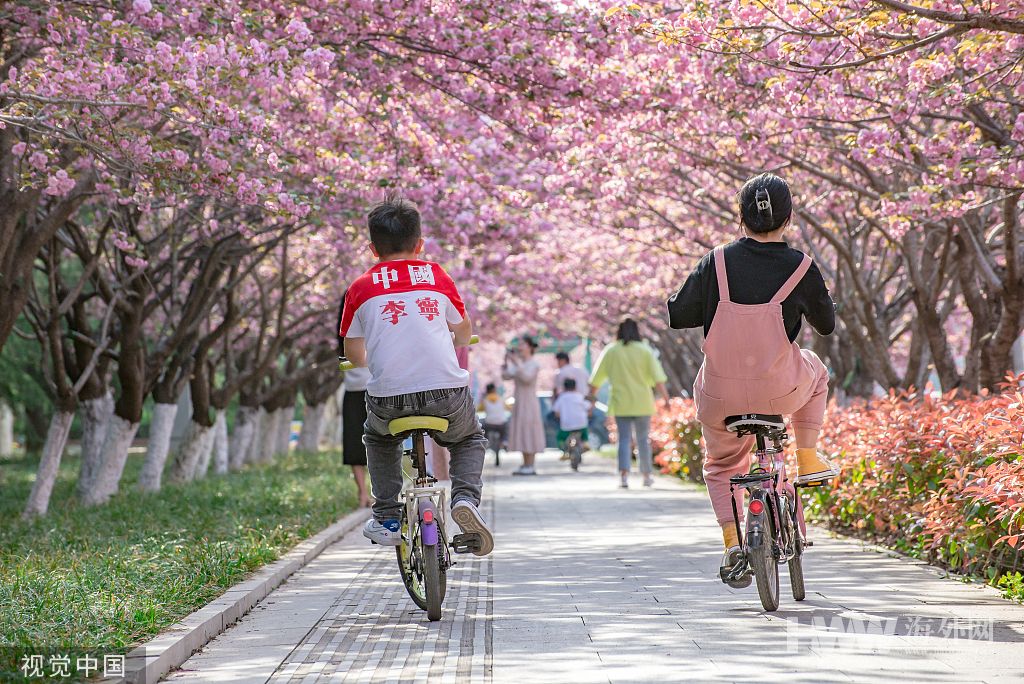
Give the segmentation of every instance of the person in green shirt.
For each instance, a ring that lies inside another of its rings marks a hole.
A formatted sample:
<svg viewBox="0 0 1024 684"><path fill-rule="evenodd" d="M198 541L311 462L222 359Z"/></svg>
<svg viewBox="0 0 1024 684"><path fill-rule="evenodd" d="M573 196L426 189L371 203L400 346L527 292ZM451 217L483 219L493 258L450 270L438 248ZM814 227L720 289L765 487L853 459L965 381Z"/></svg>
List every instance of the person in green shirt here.
<svg viewBox="0 0 1024 684"><path fill-rule="evenodd" d="M635 435L640 470L644 477L644 487L653 485L650 443L649 439L650 417L655 412L654 389L666 403L669 396L664 384L667 378L659 361L651 348L642 340L637 322L631 318L626 318L618 325L617 340L602 351L590 379L590 389L593 396L607 382L611 384L608 414L615 419L618 435L618 462L622 488L627 488L631 457L631 438Z"/></svg>

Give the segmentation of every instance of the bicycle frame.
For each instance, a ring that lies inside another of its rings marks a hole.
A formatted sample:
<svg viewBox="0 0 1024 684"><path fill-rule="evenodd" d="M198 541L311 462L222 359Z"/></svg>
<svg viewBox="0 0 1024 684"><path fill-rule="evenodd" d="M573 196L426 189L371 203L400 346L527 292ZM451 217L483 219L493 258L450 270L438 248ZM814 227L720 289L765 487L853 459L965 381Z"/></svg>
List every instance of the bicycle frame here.
<svg viewBox="0 0 1024 684"><path fill-rule="evenodd" d="M403 488L408 525L406 542L411 545L416 536L420 535L423 543L433 545L444 542L445 550L442 571L451 565L447 549L449 541L447 538L442 539L441 531L449 513L446 493L443 487L436 486L436 480L426 473L424 432L412 433L413 447L409 452L413 466L417 472L416 478L406 471L407 486Z"/></svg>
<svg viewBox="0 0 1024 684"><path fill-rule="evenodd" d="M757 465L749 475L739 477L740 482L730 482L731 501L737 535L741 547L748 549L758 549L765 541L765 529L769 519L776 533L771 539L773 556L780 562L786 562L795 555L795 546L789 529L782 522L781 510L784 505L790 508L794 519L799 520L802 528L802 520L800 499L794 486L788 479L782 443L786 433L777 433L771 436L772 442L771 448L767 445L765 435L759 432L755 436ZM740 527L737 505L734 494L737 486L748 491L746 523L746 534ZM753 506L755 501L760 502L760 506ZM792 530L798 535L803 531Z"/></svg>

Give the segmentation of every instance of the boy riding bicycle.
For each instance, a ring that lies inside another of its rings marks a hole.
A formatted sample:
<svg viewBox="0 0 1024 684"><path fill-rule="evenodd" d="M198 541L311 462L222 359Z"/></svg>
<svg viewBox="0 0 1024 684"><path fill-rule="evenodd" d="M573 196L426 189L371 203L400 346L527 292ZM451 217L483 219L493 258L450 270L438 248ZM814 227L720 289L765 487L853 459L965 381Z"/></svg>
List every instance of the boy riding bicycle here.
<svg viewBox="0 0 1024 684"><path fill-rule="evenodd" d="M478 534L481 541L475 555L485 555L493 549L493 537L479 510L486 443L469 390L469 374L459 366L454 347L469 344L473 327L452 278L438 264L418 259L424 244L417 207L391 195L368 213L370 249L379 262L353 282L346 297L340 330L348 360L357 366L369 366L371 378L367 386L367 419L364 430L368 468L374 497L373 516L364 527L363 536L381 545L398 546L401 542L402 439L389 433L389 421L408 416L435 416L448 420L448 431L433 435L434 440L451 452L452 517L465 534Z"/></svg>

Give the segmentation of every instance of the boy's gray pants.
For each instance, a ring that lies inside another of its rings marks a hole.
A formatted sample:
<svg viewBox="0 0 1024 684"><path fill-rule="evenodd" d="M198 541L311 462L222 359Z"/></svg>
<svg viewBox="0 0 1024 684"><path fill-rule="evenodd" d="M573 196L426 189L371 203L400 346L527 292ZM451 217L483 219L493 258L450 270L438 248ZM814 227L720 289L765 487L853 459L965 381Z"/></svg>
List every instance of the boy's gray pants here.
<svg viewBox="0 0 1024 684"><path fill-rule="evenodd" d="M390 434L387 424L393 419L409 416L436 416L449 420L448 431L433 436L436 443L449 449L451 454L449 470L452 482L452 504L461 500L466 500L476 505L480 502L482 483L481 476L487 442L477 416L468 387L434 390L387 397L366 396L367 414L363 439L367 454L367 465L374 497L373 516L379 521L400 519L403 503L399 498L403 483L401 465L403 440Z"/></svg>

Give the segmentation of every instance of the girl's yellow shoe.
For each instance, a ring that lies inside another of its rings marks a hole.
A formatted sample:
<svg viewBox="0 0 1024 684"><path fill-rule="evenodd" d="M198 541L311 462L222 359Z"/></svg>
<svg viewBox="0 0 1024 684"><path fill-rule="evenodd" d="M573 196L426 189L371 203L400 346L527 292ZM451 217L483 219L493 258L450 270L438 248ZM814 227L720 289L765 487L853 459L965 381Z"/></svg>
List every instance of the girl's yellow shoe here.
<svg viewBox="0 0 1024 684"><path fill-rule="evenodd" d="M797 448L798 476L795 483L799 485L809 485L817 483L822 483L839 475L838 468L814 448Z"/></svg>

